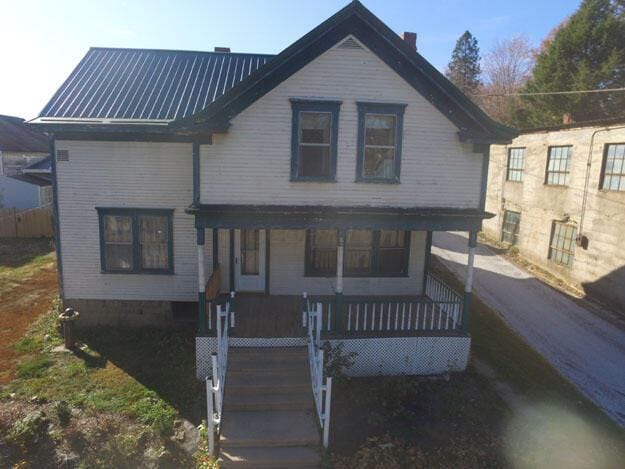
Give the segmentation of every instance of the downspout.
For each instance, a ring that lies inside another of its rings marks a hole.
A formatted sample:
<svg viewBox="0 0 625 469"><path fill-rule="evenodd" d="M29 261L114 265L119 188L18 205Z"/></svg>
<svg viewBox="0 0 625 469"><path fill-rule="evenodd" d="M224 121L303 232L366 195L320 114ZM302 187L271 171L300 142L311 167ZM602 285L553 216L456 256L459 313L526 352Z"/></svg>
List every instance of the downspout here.
<svg viewBox="0 0 625 469"><path fill-rule="evenodd" d="M585 214L588 196L590 174L590 170L592 165L592 156L595 136L601 132L608 132L612 130L616 130L625 129L625 125L614 127L604 127L604 128L595 130L592 134L588 152L587 165L581 210L579 228L578 239L582 239Z"/></svg>

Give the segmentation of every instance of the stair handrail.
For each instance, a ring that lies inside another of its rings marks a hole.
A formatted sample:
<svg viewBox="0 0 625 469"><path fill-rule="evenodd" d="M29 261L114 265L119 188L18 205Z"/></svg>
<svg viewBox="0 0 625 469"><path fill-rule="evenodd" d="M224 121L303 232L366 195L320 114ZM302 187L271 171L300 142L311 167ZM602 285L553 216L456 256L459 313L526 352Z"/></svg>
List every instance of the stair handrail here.
<svg viewBox="0 0 625 469"><path fill-rule="evenodd" d="M217 341L217 352L212 354L211 358L212 362L212 376L206 376L208 443L208 447L210 455L215 455L215 435L220 433L223 405L223 400L226 376L229 340L229 336L228 332L230 327L234 327L235 318L234 307L234 302L235 292L231 292L229 297L225 304L223 310L221 305L217 305L216 323Z"/></svg>
<svg viewBox="0 0 625 469"><path fill-rule="evenodd" d="M331 404L332 377L324 377L324 350L321 346L322 308L322 303L316 303L312 304L308 301L306 293L303 294L303 303L304 307L303 316L307 326L307 336L308 354L312 389L315 405L316 412L323 432L323 444L324 448L328 448Z"/></svg>

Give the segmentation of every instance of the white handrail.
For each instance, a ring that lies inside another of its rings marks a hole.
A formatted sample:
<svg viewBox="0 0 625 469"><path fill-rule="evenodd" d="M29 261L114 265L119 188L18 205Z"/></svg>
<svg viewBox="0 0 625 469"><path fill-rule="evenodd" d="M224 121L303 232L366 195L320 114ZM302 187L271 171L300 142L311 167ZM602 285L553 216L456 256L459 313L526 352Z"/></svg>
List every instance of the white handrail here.
<svg viewBox="0 0 625 469"><path fill-rule="evenodd" d="M320 341L320 337L322 325L322 316L321 318L322 307L321 303L316 303L312 307L304 296L305 311L303 313L307 323L307 337L311 382L316 411L323 431L323 446L327 449L329 440L329 431L331 407L331 399L332 377L326 377L324 385L324 351L321 347Z"/></svg>
<svg viewBox="0 0 625 469"><path fill-rule="evenodd" d="M207 376L206 381L208 436L208 445L210 454L215 456L215 435L219 433L223 407L223 399L226 376L229 338L228 331L230 327L234 327L234 311L231 310L231 306L234 299L234 292L231 292L229 300L227 301L223 311L221 305L217 305L216 312L217 352L212 354L212 377Z"/></svg>

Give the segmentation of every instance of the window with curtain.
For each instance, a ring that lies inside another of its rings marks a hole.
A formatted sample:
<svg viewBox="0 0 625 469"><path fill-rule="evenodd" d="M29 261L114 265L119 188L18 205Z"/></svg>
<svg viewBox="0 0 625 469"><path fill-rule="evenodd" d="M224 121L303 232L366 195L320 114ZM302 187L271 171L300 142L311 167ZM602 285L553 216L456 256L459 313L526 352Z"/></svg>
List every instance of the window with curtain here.
<svg viewBox="0 0 625 469"><path fill-rule="evenodd" d="M399 182L404 105L368 103L358 103L359 111L357 180L361 181L394 182Z"/></svg>
<svg viewBox="0 0 625 469"><path fill-rule="evenodd" d="M390 230L373 231L369 230L347 230L345 236L344 265L344 276L349 277L365 276L380 277L400 277L408 274L409 245L410 232ZM336 276L336 261L338 236L336 230L308 230L307 235L306 262L306 274L313 276Z"/></svg>
<svg viewBox="0 0 625 469"><path fill-rule="evenodd" d="M172 210L125 209L108 209L98 209L100 222L101 244L101 267L103 272L136 273L173 273L173 235Z"/></svg>

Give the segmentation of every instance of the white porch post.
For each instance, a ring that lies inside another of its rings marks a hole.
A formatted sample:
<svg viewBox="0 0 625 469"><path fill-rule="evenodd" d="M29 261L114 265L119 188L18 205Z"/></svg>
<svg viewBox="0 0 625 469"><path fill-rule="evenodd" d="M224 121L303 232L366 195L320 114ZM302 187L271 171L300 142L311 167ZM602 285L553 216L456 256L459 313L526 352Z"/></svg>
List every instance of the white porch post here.
<svg viewBox="0 0 625 469"><path fill-rule="evenodd" d="M339 230L337 244L337 258L335 300L335 318L334 331L341 331L343 327L342 317L343 309L343 266L344 256L345 234L345 230Z"/></svg>
<svg viewBox="0 0 625 469"><path fill-rule="evenodd" d="M205 236L205 232L204 228L197 228L197 250L198 272L198 335L207 335L208 329L206 311L206 296L205 289L206 281L204 259Z"/></svg>
<svg viewBox="0 0 625 469"><path fill-rule="evenodd" d="M468 248L467 271L463 303L462 331L469 334L470 314L470 307L472 295L473 271L475 254L475 250L477 245L477 231L472 231L469 233Z"/></svg>

